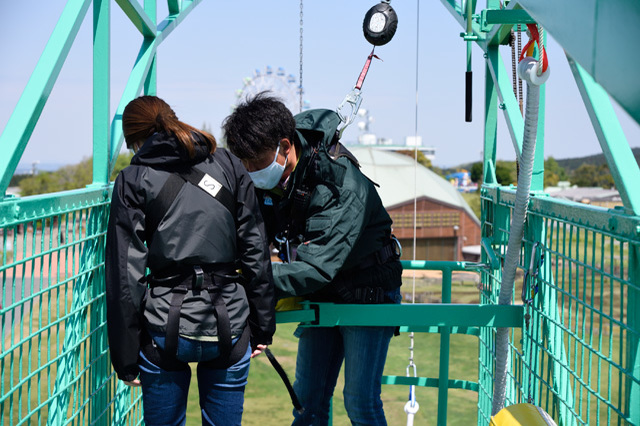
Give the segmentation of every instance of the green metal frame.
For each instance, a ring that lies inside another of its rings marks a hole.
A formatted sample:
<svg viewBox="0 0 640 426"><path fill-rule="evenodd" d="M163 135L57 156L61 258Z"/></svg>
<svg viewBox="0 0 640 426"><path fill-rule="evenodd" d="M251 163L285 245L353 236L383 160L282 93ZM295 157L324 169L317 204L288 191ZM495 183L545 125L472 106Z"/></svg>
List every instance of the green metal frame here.
<svg viewBox="0 0 640 426"><path fill-rule="evenodd" d="M627 317L622 319L617 337L625 348L624 359L620 359L621 391L625 396L623 407L617 407L596 389L589 388L584 394L585 379L578 370L584 368L584 363L573 367L567 347L572 331L563 321L567 308L561 305L566 295L557 287L565 284L566 276L557 277L550 263L554 254L548 252L543 268L545 272L538 299L539 309L533 315L536 321L530 334L523 339L523 349L529 341L545 341L545 346L536 346L532 358L537 376L531 386L540 393L544 387L553 393L553 409L562 424L591 423L590 413L582 411L582 403L575 398L608 400L605 408L607 423L615 416L634 423L640 423L640 346L638 259L640 235L638 201L640 194L634 187L640 180L640 172L609 100L609 95L615 98L636 121L640 122L640 90L634 80L640 61L635 55L628 55L633 37L622 37L615 30L640 20L640 4L620 0L583 2L574 0L559 3L549 0L512 0L502 7L498 0L488 0L486 8L476 15L473 2L440 0L465 30L461 35L467 44L473 41L484 51L486 60L483 204L483 259L494 265L496 253L502 258L509 227L509 218L514 199L513 189L496 186L495 171L498 114L502 111L518 159L522 147L523 121L499 46L506 44L514 24L538 23L557 39L565 50L578 87L624 204L624 209L610 211L549 199L542 193L544 169L544 91L541 92L540 111L529 217L530 224L525 235L524 257L529 256L532 241L545 242L553 239L549 227L568 227L594 247L605 241L624 246L629 259L626 270L616 276L591 263L592 282L609 280L616 284L611 290L628 294L615 302L628 310ZM491 332L480 332L485 351L480 360L481 368L479 411L479 422L489 420L492 379L492 361L490 353L494 336ZM519 382L527 389L530 381L516 365L528 363L514 345L511 354L513 382L507 393L513 403ZM482 302L486 304L496 303L501 274L497 270L483 275L484 292ZM540 362L546 357L551 366L551 381L543 382ZM573 346L603 357L600 347L590 347L591 342L580 341ZM608 317L591 305L583 310L594 316ZM577 269L590 261L568 260ZM567 256L560 250L554 257L564 260ZM468 26L470 15L478 25ZM516 343L518 336L513 332L511 341ZM573 275L568 281L579 279Z"/></svg>
<svg viewBox="0 0 640 426"><path fill-rule="evenodd" d="M478 392L478 424L489 423L493 382L495 327L511 327L507 404L521 402L529 396L561 424L640 423L640 194L634 187L640 175L607 95L611 95L639 122L638 86L633 79L640 59L618 44L631 41L606 28L629 28L640 19L640 4L619 0L569 0L559 3L549 0L512 0L502 9L499 0L488 0L485 9L476 13L477 1L440 0L462 27L469 70L471 43L477 43L485 55L484 170L482 193L482 262L404 262L405 269L426 269L443 271L442 304L383 306L307 304L304 310L278 313L279 322L301 322L310 327L342 325L401 325L401 330L440 334L440 364L437 378L385 376L384 384L438 387L438 424L446 425L449 388ZM200 0L167 0L169 15L158 24L156 0L115 0L141 34L142 43L116 112L110 112L110 19L112 3L108 0L69 0L14 112L0 138L0 227L2 292L0 358L0 424L142 424L141 394L117 381L108 358L104 293L104 243L111 191L109 176L122 144L121 116L124 106L140 93L156 94L157 52L160 44L193 9ZM539 288L532 304L526 308L514 300L513 306L497 306L511 213L515 200L514 188L497 186L495 175L498 119L501 111L518 158L522 147L523 122L501 51L514 24L540 23L565 47L569 63L625 207L610 210L551 199L543 194L544 154L544 89L541 93L541 107L532 186L520 268L527 271L530 258L544 254L536 273L526 283ZM90 5L93 9L93 182L88 188L32 197L5 197L5 192ZM452 333L478 336L478 380L449 380L449 346ZM451 276L453 271L477 271L481 277L480 305L451 305ZM522 322L525 311L532 317L528 327Z"/></svg>
<svg viewBox="0 0 640 426"><path fill-rule="evenodd" d="M308 327L361 326L400 326L402 332L440 333L440 343L439 373L438 378L394 376L383 376L382 383L389 385L411 385L438 388L438 396L437 423L443 425L447 423L448 393L449 389L462 389L478 392L479 383L467 380L449 380L450 360L450 334L465 334L479 336L481 329L500 327L508 327L521 328L523 323L523 306L475 305L451 304L451 294L452 272L457 271L478 271L488 265L468 262L414 261L402 261L404 270L421 270L442 271L442 303L434 304L374 305L355 305L320 303L303 303L303 310L277 312L277 322L298 322Z"/></svg>
<svg viewBox="0 0 640 426"><path fill-rule="evenodd" d="M122 144L121 113L126 104L141 93L156 94L156 56L159 45L193 9L201 0L168 0L170 15L156 26L156 0L145 0L143 8L136 0L116 0L118 4L142 35L142 45L118 107L113 117L109 109L110 88L110 30L111 0L69 0L15 109L0 137L0 221L2 248L0 271L2 278L2 340L0 344L0 403L2 414L1 424L45 423L53 425L73 424L139 424L142 420L140 392L125 386L114 375L108 356L104 294L104 243L111 191L109 177ZM86 189L22 198L5 196L6 190L88 10L93 4L93 181ZM37 327L24 328L33 322Z"/></svg>

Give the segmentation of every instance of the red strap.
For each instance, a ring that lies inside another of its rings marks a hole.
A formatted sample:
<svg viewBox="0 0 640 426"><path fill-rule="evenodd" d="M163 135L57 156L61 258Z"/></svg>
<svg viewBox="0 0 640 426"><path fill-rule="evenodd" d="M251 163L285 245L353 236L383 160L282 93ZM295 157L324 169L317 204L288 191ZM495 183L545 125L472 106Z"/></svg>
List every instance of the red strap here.
<svg viewBox="0 0 640 426"><path fill-rule="evenodd" d="M533 24L527 24L527 28L528 28L531 35L531 39L529 41L524 47L520 55L520 61L525 57L526 52L533 42L537 42L540 51L542 56L543 67L542 71L545 72L548 67L548 62L546 50L543 45L539 35L537 25Z"/></svg>
<svg viewBox="0 0 640 426"><path fill-rule="evenodd" d="M370 54L367 59L356 84L355 89L356 89L360 90L364 82L365 78L367 74L373 57L377 58L375 59L381 59L376 55L374 54L375 46L374 46L371 53Z"/></svg>

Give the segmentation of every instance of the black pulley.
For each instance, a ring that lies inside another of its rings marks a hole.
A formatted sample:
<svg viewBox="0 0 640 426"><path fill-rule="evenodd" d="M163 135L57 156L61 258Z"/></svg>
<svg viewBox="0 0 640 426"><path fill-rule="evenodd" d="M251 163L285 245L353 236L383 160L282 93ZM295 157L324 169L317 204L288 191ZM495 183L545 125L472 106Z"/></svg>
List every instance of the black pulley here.
<svg viewBox="0 0 640 426"><path fill-rule="evenodd" d="M369 9L365 16L363 23L363 28L365 39L375 46L380 46L389 42L395 34L397 28L398 20L396 13L388 2L383 1Z"/></svg>

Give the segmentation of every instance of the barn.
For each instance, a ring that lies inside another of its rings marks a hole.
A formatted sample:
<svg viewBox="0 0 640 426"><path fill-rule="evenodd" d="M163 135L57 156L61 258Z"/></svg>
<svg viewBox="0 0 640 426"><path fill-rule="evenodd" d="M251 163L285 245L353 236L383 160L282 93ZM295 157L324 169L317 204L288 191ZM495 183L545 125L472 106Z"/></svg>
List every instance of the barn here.
<svg viewBox="0 0 640 426"><path fill-rule="evenodd" d="M416 215L415 227L416 243L416 259L425 260L478 260L481 235L480 222L462 196L452 184L429 169L415 162L412 158L395 152L379 150L374 147L347 147L357 158L365 175L379 185L378 190L384 205L393 220L393 233L400 241L403 247L403 260L413 260L414 218L414 198Z"/></svg>

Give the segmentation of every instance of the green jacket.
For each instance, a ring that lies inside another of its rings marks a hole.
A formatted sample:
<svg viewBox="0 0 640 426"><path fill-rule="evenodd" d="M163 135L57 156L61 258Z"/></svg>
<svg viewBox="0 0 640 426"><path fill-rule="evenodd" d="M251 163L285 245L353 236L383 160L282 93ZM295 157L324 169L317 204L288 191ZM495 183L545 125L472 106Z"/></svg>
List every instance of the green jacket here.
<svg viewBox="0 0 640 426"><path fill-rule="evenodd" d="M323 294L325 300L331 300L332 282L349 271L357 271L361 263L375 255L390 239L392 222L382 203L373 183L360 170L356 160L337 140L337 128L341 121L335 112L328 110L311 110L296 115L297 142L301 151L296 168L289 178L283 193L263 192L261 203L271 240L288 225L295 228L295 235L300 234L295 259L290 263L275 263L272 268L277 297L298 296ZM358 286L373 285L393 289L401 285L401 264L396 260L391 274L387 265L386 269L376 265L358 273L358 277L370 277L365 280L359 280ZM311 195L302 203L294 201L300 189L307 190Z"/></svg>

